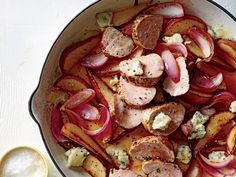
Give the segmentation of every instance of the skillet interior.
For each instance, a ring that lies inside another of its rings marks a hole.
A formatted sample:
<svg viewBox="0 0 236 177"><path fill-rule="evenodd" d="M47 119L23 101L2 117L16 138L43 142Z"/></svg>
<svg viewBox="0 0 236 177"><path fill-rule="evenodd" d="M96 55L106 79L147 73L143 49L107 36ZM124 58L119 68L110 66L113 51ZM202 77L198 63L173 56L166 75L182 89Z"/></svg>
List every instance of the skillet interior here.
<svg viewBox="0 0 236 177"><path fill-rule="evenodd" d="M58 63L60 55L64 48L74 42L78 41L79 37L85 29L96 29L95 14L98 12L132 6L134 4L134 0L101 0L92 4L83 11L76 16L64 29L58 37L51 49L47 57L41 74L39 83L36 89L32 95L29 102L29 110L33 119L34 119L39 126L42 137L46 147L52 159L56 166L63 176L67 176L72 177L80 175L81 176L88 176L82 169L81 171L68 169L65 165L66 161L64 154L64 150L56 142L53 138L50 130L49 115L49 107L46 103L46 97L56 78L58 78L61 74ZM231 36L236 39L236 30L234 30L236 23L236 19L228 12L219 5L215 3L210 0L198 0L200 1L192 0L177 0L184 5L187 14L191 14L197 16L201 18L209 25L223 25L231 32ZM146 2L150 2L147 0L139 0L139 3ZM161 1L153 1L156 2L165 2L169 0L163 0Z"/></svg>

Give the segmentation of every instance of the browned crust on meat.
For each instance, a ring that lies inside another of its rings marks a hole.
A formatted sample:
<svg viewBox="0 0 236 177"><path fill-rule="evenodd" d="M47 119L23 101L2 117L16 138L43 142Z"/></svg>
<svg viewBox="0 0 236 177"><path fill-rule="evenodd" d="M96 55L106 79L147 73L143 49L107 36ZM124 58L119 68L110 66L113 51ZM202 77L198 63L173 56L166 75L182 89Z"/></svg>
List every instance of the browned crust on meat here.
<svg viewBox="0 0 236 177"><path fill-rule="evenodd" d="M133 42L133 41L130 37L123 35L120 31L113 27L107 27L104 32L102 36L101 44L102 46L103 52L106 56L116 58L122 58L128 56L132 51L134 47Z"/></svg>
<svg viewBox="0 0 236 177"><path fill-rule="evenodd" d="M142 169L145 174L150 174L151 177L153 173L158 175L159 176L166 175L166 173L168 173L172 176L178 176L178 177L183 175L181 170L178 165L173 163L163 162L159 160L152 160L148 161L144 161L142 164ZM168 176L165 177L169 177L169 174ZM168 170L168 172L165 171Z"/></svg>
<svg viewBox="0 0 236 177"><path fill-rule="evenodd" d="M123 78L124 78L129 82L131 82L138 86L149 87L151 87L157 84L159 81L161 77L155 78L151 78L144 76L128 76L123 73L121 74Z"/></svg>
<svg viewBox="0 0 236 177"><path fill-rule="evenodd" d="M163 17L158 15L143 15L137 17L134 22L132 36L135 43L140 46L146 49L153 50L156 46L156 44L159 38L162 27L163 21Z"/></svg>
<svg viewBox="0 0 236 177"><path fill-rule="evenodd" d="M142 123L146 130L155 135L160 135L167 136L175 131L180 125L184 119L185 112L185 108L182 104L174 102L170 102L164 104L152 107L146 110L145 111L142 118ZM172 120L169 125L167 129L163 131L164 130L153 129L152 126L155 116L161 112L162 112L170 117ZM176 117L177 116L179 117Z"/></svg>
<svg viewBox="0 0 236 177"><path fill-rule="evenodd" d="M136 127L141 124L142 112L142 110L133 108L130 107L121 100L118 94L115 94L114 97L114 117L117 123L122 127L126 129L131 129Z"/></svg>
<svg viewBox="0 0 236 177"><path fill-rule="evenodd" d="M156 89L156 94L153 100L155 103L164 103L165 101L164 94L162 88L159 86L157 86Z"/></svg>
<svg viewBox="0 0 236 177"><path fill-rule="evenodd" d="M175 161L175 157L172 144L170 142L167 137L161 136L147 136L141 138L136 141L131 145L129 153L136 158L140 160L151 160L160 159L164 161L171 162Z"/></svg>

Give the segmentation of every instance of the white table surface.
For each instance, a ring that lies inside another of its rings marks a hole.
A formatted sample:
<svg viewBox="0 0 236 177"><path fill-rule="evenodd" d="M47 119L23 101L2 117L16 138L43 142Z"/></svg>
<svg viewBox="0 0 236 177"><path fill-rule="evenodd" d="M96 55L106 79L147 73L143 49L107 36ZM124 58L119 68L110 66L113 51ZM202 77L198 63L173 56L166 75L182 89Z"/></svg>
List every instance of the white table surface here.
<svg viewBox="0 0 236 177"><path fill-rule="evenodd" d="M47 157L49 165L49 177L59 177L61 176L52 163L45 148L38 128L36 124L31 118L28 111L28 101L31 94L36 87L38 82L42 66L49 50L54 41L67 23L79 12L96 0L11 0L0 0L0 157L8 150L16 146L26 145L31 146L39 150ZM227 9L236 16L236 0L215 0Z"/></svg>

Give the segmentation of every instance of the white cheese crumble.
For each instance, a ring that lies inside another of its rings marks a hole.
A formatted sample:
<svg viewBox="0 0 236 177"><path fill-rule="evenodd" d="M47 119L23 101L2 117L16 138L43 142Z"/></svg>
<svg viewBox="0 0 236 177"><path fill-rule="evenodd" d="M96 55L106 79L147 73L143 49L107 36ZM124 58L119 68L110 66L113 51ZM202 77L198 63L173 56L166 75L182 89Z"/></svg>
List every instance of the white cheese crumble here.
<svg viewBox="0 0 236 177"><path fill-rule="evenodd" d="M208 159L214 162L221 162L225 160L226 159L225 152L223 151L215 151L211 152L208 156Z"/></svg>
<svg viewBox="0 0 236 177"><path fill-rule="evenodd" d="M182 34L176 33L174 34L172 35L174 36L165 36L161 39L165 42L168 43L183 43L184 40L183 39L181 35Z"/></svg>
<svg viewBox="0 0 236 177"><path fill-rule="evenodd" d="M157 114L154 119L152 126L153 129L158 129L163 130L167 129L172 119L167 115L161 112Z"/></svg>
<svg viewBox="0 0 236 177"><path fill-rule="evenodd" d="M187 138L190 139L199 139L203 138L206 133L205 126L201 124L196 125L194 128L193 126L193 131L189 137Z"/></svg>
<svg viewBox="0 0 236 177"><path fill-rule="evenodd" d="M232 101L229 109L232 113L236 113L236 101L233 101L233 103Z"/></svg>
<svg viewBox="0 0 236 177"><path fill-rule="evenodd" d="M198 124L202 124L206 123L209 118L209 116L205 115L204 116L201 112L197 111L196 111L193 116L191 120L191 122L193 126L197 126Z"/></svg>
<svg viewBox="0 0 236 177"><path fill-rule="evenodd" d="M67 164L68 167L77 167L82 166L84 161L89 154L89 153L85 148L75 147L77 148L72 148L64 153L68 157Z"/></svg>
<svg viewBox="0 0 236 177"><path fill-rule="evenodd" d="M106 152L111 156L116 159L119 165L119 168L124 168L122 169L126 168L129 163L129 157L126 151L123 149L119 147L112 145L110 147L109 145L106 149Z"/></svg>
<svg viewBox="0 0 236 177"><path fill-rule="evenodd" d="M179 145L177 150L177 154L176 158L180 161L185 164L187 164L191 161L192 155L192 153L190 147L187 145Z"/></svg>
<svg viewBox="0 0 236 177"><path fill-rule="evenodd" d="M203 138L206 133L205 128L206 127L202 124L206 123L209 118L209 116L207 115L203 115L201 112L197 111L196 111L191 120L190 120L192 124L193 128L191 135L187 138L190 139L196 139Z"/></svg>
<svg viewBox="0 0 236 177"><path fill-rule="evenodd" d="M229 38L230 34L229 36L229 31L222 25L217 25L215 26L208 26L208 31L207 31L214 39L225 38Z"/></svg>
<svg viewBox="0 0 236 177"><path fill-rule="evenodd" d="M143 66L142 64L139 60L135 59L131 59L133 60L128 60L125 66L127 71L127 75L132 76L136 76L143 75L144 71L143 70Z"/></svg>

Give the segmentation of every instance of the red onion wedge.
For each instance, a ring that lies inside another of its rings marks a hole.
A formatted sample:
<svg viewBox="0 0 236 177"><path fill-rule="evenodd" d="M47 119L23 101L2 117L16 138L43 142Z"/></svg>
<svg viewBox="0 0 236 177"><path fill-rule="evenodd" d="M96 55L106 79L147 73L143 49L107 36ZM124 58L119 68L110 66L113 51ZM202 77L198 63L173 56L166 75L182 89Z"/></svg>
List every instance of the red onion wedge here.
<svg viewBox="0 0 236 177"><path fill-rule="evenodd" d="M199 155L203 162L210 166L214 168L222 168L227 166L234 160L234 156L232 155L227 156L226 159L220 162L216 162L212 161L204 156L200 153L199 154Z"/></svg>
<svg viewBox="0 0 236 177"><path fill-rule="evenodd" d="M72 110L75 112L78 114L79 114L80 117L86 120L97 120L101 117L100 116L99 112L97 108L89 104L83 104L79 106Z"/></svg>
<svg viewBox="0 0 236 177"><path fill-rule="evenodd" d="M165 69L167 73L169 78L174 82L176 83L180 81L180 71L177 63L172 53L168 50L163 50L165 51L162 51L161 55L163 60L165 64Z"/></svg>
<svg viewBox="0 0 236 177"><path fill-rule="evenodd" d="M236 145L236 124L231 130L229 134L228 135L226 142L227 144L227 148L229 152L229 153L233 153L235 151Z"/></svg>
<svg viewBox="0 0 236 177"><path fill-rule="evenodd" d="M198 161L195 160L197 159L193 159L191 162L190 166L187 171L185 176L188 177L202 177L203 171L201 167L199 166Z"/></svg>
<svg viewBox="0 0 236 177"><path fill-rule="evenodd" d="M98 124L99 128L95 130L89 130L89 125L90 122L82 118L77 112L67 109L65 111L67 114L70 120L70 122L82 128L85 133L90 136L98 138L102 140L104 141L102 142L108 142L106 141L110 140L112 133L112 122L108 108L101 104L100 105L99 113L100 115L100 119L95 121L91 121L94 122L96 124Z"/></svg>
<svg viewBox="0 0 236 177"><path fill-rule="evenodd" d="M181 99L193 105L202 105L206 103L211 99L213 95L211 94L204 93L193 90L189 90L187 93L181 96Z"/></svg>
<svg viewBox="0 0 236 177"><path fill-rule="evenodd" d="M200 166L203 170L204 171L205 171L211 175L215 177L224 177L224 175L222 174L214 168L206 164L201 158L199 154L198 153L197 157L196 157L198 162Z"/></svg>
<svg viewBox="0 0 236 177"><path fill-rule="evenodd" d="M214 91L218 89L218 88L221 84L223 80L223 76L222 73L218 73L217 75L211 77L207 75L202 72L198 71L197 70L192 81L192 83L201 88L203 92L205 92L209 93Z"/></svg>
<svg viewBox="0 0 236 177"><path fill-rule="evenodd" d="M226 85L228 91L231 93L235 96L236 96L236 79L235 75L236 77L236 72L228 72L219 68L218 68L214 66L209 63L202 62L198 62L196 65L197 68L203 72L212 76L215 75L220 72L223 74L224 81Z"/></svg>
<svg viewBox="0 0 236 177"><path fill-rule="evenodd" d="M108 108L101 104L100 103L101 109L100 107L100 112L101 118L99 119L104 121L103 122L102 126L99 129L95 130L90 130L83 128L84 132L89 135L94 137L98 137L98 138L103 140L104 141L105 141L111 137L112 131L112 124L110 114ZM102 121L98 121L100 122Z"/></svg>
<svg viewBox="0 0 236 177"><path fill-rule="evenodd" d="M208 63L207 63L203 61L199 61L201 62L197 62L196 65L197 69L206 74L212 76L216 75L221 71L219 71L213 66Z"/></svg>
<svg viewBox="0 0 236 177"><path fill-rule="evenodd" d="M72 110L66 109L65 111L67 114L69 118L70 122L78 126L83 129L83 130L87 135L92 136L96 138L100 139L105 143L109 141L111 137L112 133L112 125L110 115L108 110L105 106L101 105L102 106L100 109L99 113L101 116L99 120L97 120L89 121L82 118L79 114ZM95 130L90 130L91 126L93 127L92 129L99 127Z"/></svg>
<svg viewBox="0 0 236 177"><path fill-rule="evenodd" d="M51 110L51 131L54 138L59 142L63 142L69 140L61 134L61 129L63 126L63 122L60 112L60 108L61 104L59 103L55 105L54 105Z"/></svg>
<svg viewBox="0 0 236 177"><path fill-rule="evenodd" d="M188 56L188 52L186 46L184 44L180 43L159 43L157 47L157 51L161 50L161 51L165 49L169 49L174 56L177 57L182 56L186 58Z"/></svg>
<svg viewBox="0 0 236 177"><path fill-rule="evenodd" d="M166 2L168 3L163 3L157 4L147 9L146 12L147 14L160 15L161 15L166 18L176 18L184 16L184 11L183 7L180 3L172 2Z"/></svg>
<svg viewBox="0 0 236 177"><path fill-rule="evenodd" d="M107 57L102 53L97 53L99 54L95 54L89 55L83 58L81 62L81 65L87 68L89 68L94 69L99 68L103 66L107 63L108 59L108 57Z"/></svg>
<svg viewBox="0 0 236 177"><path fill-rule="evenodd" d="M92 89L84 89L80 91L69 98L64 104L61 109L64 110L65 108L70 109L76 108L76 107L89 102L90 101L95 97L95 91Z"/></svg>
<svg viewBox="0 0 236 177"><path fill-rule="evenodd" d="M234 168L230 167L225 167L217 169L219 172L226 176L230 176L234 175L234 174L236 171Z"/></svg>
<svg viewBox="0 0 236 177"><path fill-rule="evenodd" d="M194 27L190 29L189 28L188 34L191 39L199 46L205 56L205 61L209 62L214 54L214 43L212 37L208 33L203 30L199 28Z"/></svg>
<svg viewBox="0 0 236 177"><path fill-rule="evenodd" d="M215 66L223 70L230 72L234 72L235 70L235 68L234 68L229 64L225 61L225 59L224 55L220 55L220 57L216 56L217 54L217 50L216 48L218 47L215 47L215 51L216 55L213 56L211 61L210 63Z"/></svg>
<svg viewBox="0 0 236 177"><path fill-rule="evenodd" d="M205 106L201 109L206 109L212 107L213 107L217 110L220 111L224 111L229 109L231 102L234 102L232 101L236 100L235 96L229 92L225 91L221 91L223 92L220 92L214 95L211 100L209 104Z"/></svg>

